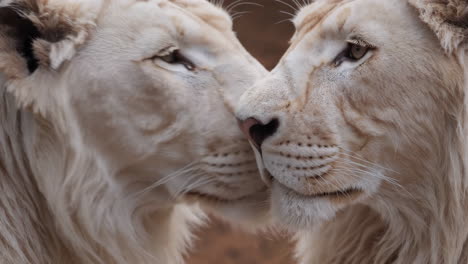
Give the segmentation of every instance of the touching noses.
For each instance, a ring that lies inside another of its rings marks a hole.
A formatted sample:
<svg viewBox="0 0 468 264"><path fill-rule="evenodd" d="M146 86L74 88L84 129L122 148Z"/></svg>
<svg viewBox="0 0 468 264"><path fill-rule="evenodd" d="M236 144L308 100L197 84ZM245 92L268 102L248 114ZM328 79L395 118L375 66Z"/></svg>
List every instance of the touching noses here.
<svg viewBox="0 0 468 264"><path fill-rule="evenodd" d="M260 150L261 146L265 139L271 136L278 130L279 122L277 118L272 119L271 121L265 124L258 120L252 117L242 120L238 120L240 128L247 137L249 141L253 143L258 150Z"/></svg>

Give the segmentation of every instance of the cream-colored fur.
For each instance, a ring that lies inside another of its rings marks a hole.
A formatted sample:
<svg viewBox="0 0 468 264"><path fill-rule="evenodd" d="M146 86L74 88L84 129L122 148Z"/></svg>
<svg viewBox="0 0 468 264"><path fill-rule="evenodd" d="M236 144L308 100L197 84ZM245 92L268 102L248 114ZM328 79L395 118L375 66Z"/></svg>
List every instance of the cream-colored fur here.
<svg viewBox="0 0 468 264"><path fill-rule="evenodd" d="M272 176L272 212L278 221L293 230L298 230L298 254L303 264L320 263L386 263L451 264L468 262L468 252L467 103L468 79L467 59L468 3L464 0L317 0L302 9L295 19L296 33L287 52L271 74L245 93L240 103L236 116L243 120L254 118L265 125L276 118L279 125L277 131L263 141L261 163Z"/></svg>
<svg viewBox="0 0 468 264"><path fill-rule="evenodd" d="M226 12L203 0L14 0L0 2L0 247L0 262L5 264L96 263L181 263L186 249L191 240L190 227L201 223L204 216L195 200L229 219L237 217L252 223L264 217L264 185L256 174L255 159L239 130L231 108L246 87L265 74L265 69L245 51L231 30L232 23Z"/></svg>

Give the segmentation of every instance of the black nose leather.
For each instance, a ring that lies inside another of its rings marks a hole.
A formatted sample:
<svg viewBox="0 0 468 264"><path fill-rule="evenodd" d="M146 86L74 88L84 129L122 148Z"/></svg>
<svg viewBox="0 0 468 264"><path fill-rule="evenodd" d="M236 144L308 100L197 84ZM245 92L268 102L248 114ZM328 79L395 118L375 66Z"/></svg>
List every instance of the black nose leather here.
<svg viewBox="0 0 468 264"><path fill-rule="evenodd" d="M254 143L255 147L259 149L264 141L266 139L274 134L277 130L280 122L276 118L265 124L254 118L249 118L243 121L239 119L239 126L243 132L252 143Z"/></svg>

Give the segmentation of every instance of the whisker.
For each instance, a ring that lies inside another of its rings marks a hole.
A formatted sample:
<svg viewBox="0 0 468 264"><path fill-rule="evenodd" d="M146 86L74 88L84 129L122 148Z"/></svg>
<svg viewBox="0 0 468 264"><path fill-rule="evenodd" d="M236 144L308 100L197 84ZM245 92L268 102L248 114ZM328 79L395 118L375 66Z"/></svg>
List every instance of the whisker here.
<svg viewBox="0 0 468 264"><path fill-rule="evenodd" d="M224 1L226 0L211 0L214 5L222 8L224 5Z"/></svg>
<svg viewBox="0 0 468 264"><path fill-rule="evenodd" d="M137 197L142 195L153 189L154 189L166 183L175 178L193 171L198 169L198 168L194 166L199 162L197 161L190 163L187 165L178 170L173 172L162 178L145 188L135 194Z"/></svg>
<svg viewBox="0 0 468 264"><path fill-rule="evenodd" d="M365 177L364 177L352 169L348 167L336 167L336 168L335 172L342 173L344 172L351 176L356 177L363 180L367 183L371 183L373 182L369 179Z"/></svg>
<svg viewBox="0 0 468 264"><path fill-rule="evenodd" d="M326 179L321 175L317 175L321 180L322 181L326 184L331 185L337 189L340 190L341 188L334 183Z"/></svg>
<svg viewBox="0 0 468 264"><path fill-rule="evenodd" d="M212 182L214 182L215 179L211 177L212 178L208 177L210 178L201 178L190 185L188 186L186 186L184 193L186 193L192 190L200 187Z"/></svg>
<svg viewBox="0 0 468 264"><path fill-rule="evenodd" d="M196 179L198 175L197 174L193 174L188 176L187 177L179 186L178 185L174 191L173 197L178 198L180 193L184 191L185 186L190 185L193 179Z"/></svg>
<svg viewBox="0 0 468 264"><path fill-rule="evenodd" d="M393 180L386 177L373 172L369 171L362 170L350 167L348 167L336 166L337 170L335 171L342 172L346 172L351 174L351 176L357 177L363 180L367 183L372 183L369 178L364 177L365 174L366 175L376 178L384 180ZM398 183L394 182L389 182L393 185L398 186L396 187L401 187ZM364 174L364 175L360 175L360 174Z"/></svg>
<svg viewBox="0 0 468 264"><path fill-rule="evenodd" d="M297 7L295 7L292 5L282 0L275 0L275 1L287 6L288 7L290 7L294 12L298 12L299 10L298 11Z"/></svg>
<svg viewBox="0 0 468 264"><path fill-rule="evenodd" d="M322 180L336 188L337 192L338 192L345 195L346 196L350 197L350 195L345 193L342 189L343 188L341 188L333 183L332 182L332 181L327 180L320 176L319 176ZM334 179L337 183L338 184L342 186L344 186L346 185L342 182L341 182L339 178L336 178Z"/></svg>
<svg viewBox="0 0 468 264"><path fill-rule="evenodd" d="M240 6L251 6L264 7L264 5L258 3L252 2L239 2L241 3L237 3L237 4L230 7L230 10L232 10Z"/></svg>
<svg viewBox="0 0 468 264"><path fill-rule="evenodd" d="M237 4L238 3L242 2L244 0L238 0L234 1L225 7L226 10L229 10L232 6Z"/></svg>
<svg viewBox="0 0 468 264"><path fill-rule="evenodd" d="M336 159L346 164L358 166L364 169L352 168L359 171L360 171L364 173L372 173L373 176L386 181L394 185L399 185L398 181L392 178L391 178L379 173L373 173L369 171L370 168L371 170L373 169L360 163L356 162L346 159L340 157L340 158ZM364 170L365 169L366 169L368 170Z"/></svg>
<svg viewBox="0 0 468 264"><path fill-rule="evenodd" d="M298 0L299 3L300 1L300 7L301 9L305 7L309 4L307 0Z"/></svg>
<svg viewBox="0 0 468 264"><path fill-rule="evenodd" d="M288 21L291 22L291 18L287 18L285 19L284 19L280 21L275 23L275 25L277 25Z"/></svg>
<svg viewBox="0 0 468 264"><path fill-rule="evenodd" d="M293 18L295 15L295 14L285 11L279 11L280 13L285 14L289 16L291 17L289 19Z"/></svg>
<svg viewBox="0 0 468 264"><path fill-rule="evenodd" d="M210 183L215 180L215 176L209 175L204 172L201 172L191 177L187 183L182 184L182 185L177 191L175 196L177 197L191 191L192 190L200 187L209 183ZM195 181L191 182L194 178L195 178ZM204 177L198 178L201 176L206 176Z"/></svg>
<svg viewBox="0 0 468 264"><path fill-rule="evenodd" d="M194 174L187 177L186 181L183 182L175 191L173 195L173 196L177 198L181 196L184 193L186 193L187 188L193 185L199 181L203 179L204 178L198 178L204 174L202 173L197 173L199 174Z"/></svg>
<svg viewBox="0 0 468 264"><path fill-rule="evenodd" d="M349 152L347 153L341 152L341 154L346 155L352 158L354 158L361 161L369 164L380 168L385 170L399 174L400 173L389 168L387 168L381 165L370 161L365 159L357 153L353 152L349 150L347 150L341 147L338 147L344 151ZM353 154L355 155L350 155Z"/></svg>
<svg viewBox="0 0 468 264"><path fill-rule="evenodd" d="M234 15L232 15L232 20L234 21L239 18L246 14L253 13L249 11L244 11L242 12L238 12Z"/></svg>
<svg viewBox="0 0 468 264"><path fill-rule="evenodd" d="M304 7L303 6L302 4L304 3L301 3L297 0L292 0L296 6L296 8L299 10Z"/></svg>
<svg viewBox="0 0 468 264"><path fill-rule="evenodd" d="M193 190L198 188L202 186L204 186L216 181L216 179L212 178L205 179L201 178L200 179L189 185L190 186L185 187L183 191L177 194L177 197L179 197L188 193Z"/></svg>
<svg viewBox="0 0 468 264"><path fill-rule="evenodd" d="M228 10L226 11L231 14L237 7L249 5L252 6L258 6L263 7L262 5L254 3L240 3L236 5L235 5Z"/></svg>
<svg viewBox="0 0 468 264"><path fill-rule="evenodd" d="M311 3L315 0L302 0L304 3L304 7L308 5L313 4Z"/></svg>
<svg viewBox="0 0 468 264"><path fill-rule="evenodd" d="M386 176L380 173L375 173L375 172L358 169L354 167L342 167L338 166L334 168L347 170L347 172L351 173L351 175L359 178L367 182L367 183L371 183L367 177L366 179L363 175L359 175L362 174L367 175L371 177L377 178L389 183L393 186L394 186L406 193L411 198L415 199L415 198L405 187L398 183L398 181L392 178ZM345 165L347 161L348 163L349 161L348 160L344 160L342 161ZM357 163L353 163L355 164L347 164L350 165L361 165Z"/></svg>
<svg viewBox="0 0 468 264"><path fill-rule="evenodd" d="M376 170L371 167L367 165L359 163L359 162L354 161L347 159L343 157L338 157L336 160L349 165L354 165L359 167L362 169L354 168L363 172L370 172L370 170Z"/></svg>
<svg viewBox="0 0 468 264"><path fill-rule="evenodd" d="M243 0L238 0L233 2L224 9L229 13L230 13L236 8L243 5L256 5L258 6L259 4L251 2L243 2Z"/></svg>

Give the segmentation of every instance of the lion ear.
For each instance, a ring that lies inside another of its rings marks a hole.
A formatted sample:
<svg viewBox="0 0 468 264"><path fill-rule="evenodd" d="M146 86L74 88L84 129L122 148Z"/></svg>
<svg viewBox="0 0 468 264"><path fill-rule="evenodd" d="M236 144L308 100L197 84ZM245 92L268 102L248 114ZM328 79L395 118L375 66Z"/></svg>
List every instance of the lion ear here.
<svg viewBox="0 0 468 264"><path fill-rule="evenodd" d="M60 90L51 83L54 76L53 72L59 71L66 62L72 59L79 48L87 40L90 33L95 27L95 23L103 1L97 0L0 0L0 86L1 92L5 88L14 95L20 107L31 107L33 111L43 114L50 112L56 102L61 101L57 98Z"/></svg>
<svg viewBox="0 0 468 264"><path fill-rule="evenodd" d="M92 21L80 17L79 6L78 1L64 0L0 0L0 71L3 72L7 79L20 79L25 77L42 67L46 69L57 70L68 60L73 57L79 45L83 44L87 37L89 30L93 25Z"/></svg>
<svg viewBox="0 0 468 264"><path fill-rule="evenodd" d="M409 2L419 11L420 17L436 34L445 50L449 53L455 52L462 46L466 45L468 41L468 0L410 0Z"/></svg>

